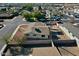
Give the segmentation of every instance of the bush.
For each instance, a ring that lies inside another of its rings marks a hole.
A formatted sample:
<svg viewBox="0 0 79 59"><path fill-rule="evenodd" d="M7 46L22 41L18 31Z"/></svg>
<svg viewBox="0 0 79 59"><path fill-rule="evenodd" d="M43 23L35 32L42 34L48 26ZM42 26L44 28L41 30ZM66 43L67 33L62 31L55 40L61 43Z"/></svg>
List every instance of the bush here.
<svg viewBox="0 0 79 59"><path fill-rule="evenodd" d="M22 16L26 18L26 20L32 22L36 21L40 19L45 19L45 15L42 13L38 11L34 12L22 12Z"/></svg>

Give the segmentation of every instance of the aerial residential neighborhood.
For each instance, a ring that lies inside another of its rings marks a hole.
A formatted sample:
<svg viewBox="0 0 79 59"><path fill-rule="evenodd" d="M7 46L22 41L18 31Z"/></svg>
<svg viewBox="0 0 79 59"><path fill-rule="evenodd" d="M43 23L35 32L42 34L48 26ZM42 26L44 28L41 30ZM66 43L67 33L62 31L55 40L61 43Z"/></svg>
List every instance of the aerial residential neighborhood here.
<svg viewBox="0 0 79 59"><path fill-rule="evenodd" d="M0 56L79 56L79 4L77 3L0 3Z"/></svg>

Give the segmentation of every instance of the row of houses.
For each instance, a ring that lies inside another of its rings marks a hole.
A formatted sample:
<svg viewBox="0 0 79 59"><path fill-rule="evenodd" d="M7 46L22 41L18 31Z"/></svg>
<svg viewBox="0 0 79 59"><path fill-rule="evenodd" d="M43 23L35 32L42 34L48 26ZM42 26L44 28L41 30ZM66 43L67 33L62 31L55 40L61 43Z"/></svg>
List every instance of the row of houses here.
<svg viewBox="0 0 79 59"><path fill-rule="evenodd" d="M79 4L75 3L77 4L70 4L66 3L65 5L64 3L64 12L73 14L74 13L79 13Z"/></svg>

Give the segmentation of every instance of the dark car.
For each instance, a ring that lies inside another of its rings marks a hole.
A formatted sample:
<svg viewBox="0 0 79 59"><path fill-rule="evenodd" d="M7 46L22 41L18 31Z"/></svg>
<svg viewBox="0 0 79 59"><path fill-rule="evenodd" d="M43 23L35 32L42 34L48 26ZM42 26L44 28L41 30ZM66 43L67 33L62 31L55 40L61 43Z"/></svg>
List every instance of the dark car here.
<svg viewBox="0 0 79 59"><path fill-rule="evenodd" d="M59 24L63 24L63 22L62 21L58 21Z"/></svg>
<svg viewBox="0 0 79 59"><path fill-rule="evenodd" d="M63 23L61 19L61 16L53 16L52 18L53 20L59 22L57 23L62 24Z"/></svg>
<svg viewBox="0 0 79 59"><path fill-rule="evenodd" d="M75 13L73 14L75 18L79 18L79 14L77 13Z"/></svg>
<svg viewBox="0 0 79 59"><path fill-rule="evenodd" d="M56 20L57 21L61 20L61 17L59 16L52 16L51 18Z"/></svg>
<svg viewBox="0 0 79 59"><path fill-rule="evenodd" d="M64 20L65 19L69 18L69 16L67 15L63 15Z"/></svg>
<svg viewBox="0 0 79 59"><path fill-rule="evenodd" d="M0 19L0 22L4 22L4 20L2 19Z"/></svg>

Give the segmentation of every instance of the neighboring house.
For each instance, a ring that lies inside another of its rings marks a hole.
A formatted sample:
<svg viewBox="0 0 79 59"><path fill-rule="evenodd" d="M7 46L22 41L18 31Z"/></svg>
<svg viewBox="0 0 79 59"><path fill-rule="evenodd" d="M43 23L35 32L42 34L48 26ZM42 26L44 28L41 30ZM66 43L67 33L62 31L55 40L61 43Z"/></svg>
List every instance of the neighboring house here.
<svg viewBox="0 0 79 59"><path fill-rule="evenodd" d="M48 39L49 36L49 29L48 26L46 26L47 25L41 22L34 22L33 25L31 25L31 27L30 27L31 29L29 29L27 31L25 31L25 33L27 35L27 38L32 38L32 39ZM29 30L30 30L30 31ZM28 31L29 31L29 32Z"/></svg>
<svg viewBox="0 0 79 59"><path fill-rule="evenodd" d="M67 14L65 15L69 15L73 14L74 10L74 4L70 4L66 3L68 4L64 4L64 12Z"/></svg>

